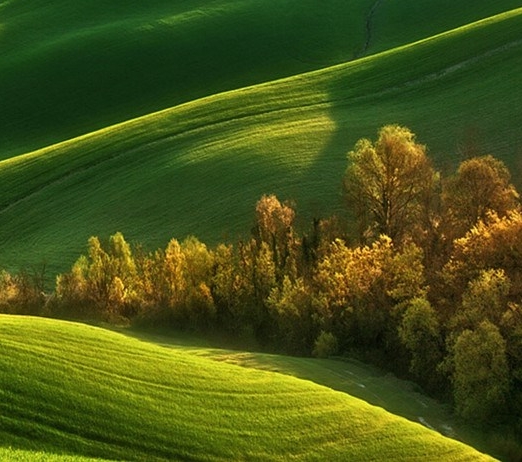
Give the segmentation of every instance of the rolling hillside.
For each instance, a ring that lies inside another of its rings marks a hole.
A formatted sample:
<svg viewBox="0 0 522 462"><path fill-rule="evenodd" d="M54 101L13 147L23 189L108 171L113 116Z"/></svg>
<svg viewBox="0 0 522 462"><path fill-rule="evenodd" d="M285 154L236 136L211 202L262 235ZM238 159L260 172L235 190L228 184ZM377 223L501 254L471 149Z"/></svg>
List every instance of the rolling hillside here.
<svg viewBox="0 0 522 462"><path fill-rule="evenodd" d="M85 456L132 460L390 460L491 460L471 448L350 396L310 382L271 372L244 368L192 354L189 349L169 349L94 327L40 318L20 317L1 315L0 320L0 398L0 454L15 457L34 454L33 460L83 461Z"/></svg>
<svg viewBox="0 0 522 462"><path fill-rule="evenodd" d="M520 6L520 1L475 2L473 8L446 0L387 2L371 0L330 0L327 7L313 0L195 0L179 2L153 0L146 3L115 0L109 3L98 0L69 2L57 0L11 0L0 3L0 159L58 142L145 114L220 92L330 66L427 37Z"/></svg>
<svg viewBox="0 0 522 462"><path fill-rule="evenodd" d="M0 99L2 106L0 117L0 157L37 148L119 122L204 96L319 68L351 59L364 43L364 17L372 0L358 0L351 2L333 1L327 10L312 0L265 0L219 1L197 0L178 2L155 0L146 3L117 0L111 2L95 1L66 2L57 0L49 2L16 0L0 3L1 28L0 33Z"/></svg>
<svg viewBox="0 0 522 462"><path fill-rule="evenodd" d="M473 145L505 160L513 169L521 151L522 97L522 7L412 43L340 65L276 81L209 96L0 162L0 263L8 269L47 263L51 274L68 268L84 248L88 236L95 234L105 237L119 230L131 241L140 241L150 248L164 246L169 238L193 234L210 243L247 234L250 228L255 202L263 193L276 193L281 199L294 198L303 223L315 216L341 211L339 190L347 152L361 136L374 137L378 128L387 122L408 125L428 147L438 166L455 165L460 153L459 143L471 132ZM390 34L376 22L376 33ZM420 34L428 32L426 26L419 26Z"/></svg>

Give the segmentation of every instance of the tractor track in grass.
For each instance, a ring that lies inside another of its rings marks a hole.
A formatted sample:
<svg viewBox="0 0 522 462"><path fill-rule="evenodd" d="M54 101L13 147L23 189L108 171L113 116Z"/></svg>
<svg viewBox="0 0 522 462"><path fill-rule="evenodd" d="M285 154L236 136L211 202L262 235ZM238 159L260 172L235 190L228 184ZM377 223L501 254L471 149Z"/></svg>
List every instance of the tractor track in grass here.
<svg viewBox="0 0 522 462"><path fill-rule="evenodd" d="M365 32L366 30L365 42L363 46L360 51L355 54L354 59L362 58L366 53L370 45L373 35L373 21L376 11L381 4L382 0L376 0L371 7L366 17L365 24Z"/></svg>

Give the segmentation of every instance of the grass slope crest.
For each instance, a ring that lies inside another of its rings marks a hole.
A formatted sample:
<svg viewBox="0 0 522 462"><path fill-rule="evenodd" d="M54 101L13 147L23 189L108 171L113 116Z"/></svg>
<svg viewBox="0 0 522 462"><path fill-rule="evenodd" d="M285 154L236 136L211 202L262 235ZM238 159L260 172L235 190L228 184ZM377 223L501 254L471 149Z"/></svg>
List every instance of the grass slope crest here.
<svg viewBox="0 0 522 462"><path fill-rule="evenodd" d="M469 447L345 394L302 380L272 372L250 369L196 355L188 348L169 349L98 328L49 319L0 315L0 362L3 372L0 378L1 408L0 455L8 460L27 456L29 460L83 461L92 458L139 460L404 460L491 460Z"/></svg>

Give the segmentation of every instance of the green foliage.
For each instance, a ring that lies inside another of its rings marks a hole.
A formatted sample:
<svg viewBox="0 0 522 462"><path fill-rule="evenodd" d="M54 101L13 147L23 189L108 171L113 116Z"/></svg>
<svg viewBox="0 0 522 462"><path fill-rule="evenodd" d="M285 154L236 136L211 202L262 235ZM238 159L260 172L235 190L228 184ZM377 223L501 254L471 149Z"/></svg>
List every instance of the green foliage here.
<svg viewBox="0 0 522 462"><path fill-rule="evenodd" d="M250 284L248 262L243 258L240 259L237 249L230 245L219 244L214 253L214 274L212 278L212 290L216 305L216 315L219 326L227 332L232 332L239 336L251 333L252 321L245 310L252 305L253 295L253 289Z"/></svg>
<svg viewBox="0 0 522 462"><path fill-rule="evenodd" d="M465 316L468 320L469 325L465 325L466 328L475 328L481 322L487 320L498 326L501 319L507 308L507 304L510 287L510 282L503 270L483 270L476 279L471 281L462 298L462 308L457 314L456 324L460 327L463 323L459 323L459 316Z"/></svg>
<svg viewBox="0 0 522 462"><path fill-rule="evenodd" d="M401 341L411 354L410 371L419 381L431 381L431 385L436 382L434 375L437 373L437 366L440 361L442 356L441 347L441 331L439 322L435 311L427 300L423 298L415 298L409 303L399 326L399 337Z"/></svg>
<svg viewBox="0 0 522 462"><path fill-rule="evenodd" d="M338 347L339 349L337 338L333 334L329 332L321 331L319 335L315 341L314 346L312 353L313 356L319 358L327 358L334 355L338 353Z"/></svg>
<svg viewBox="0 0 522 462"><path fill-rule="evenodd" d="M506 355L506 343L496 326L485 320L474 330L465 330L458 337L453 348L453 354L454 370L452 378L454 382L454 396L457 412L463 417L485 423L494 415L504 408L510 385L508 365Z"/></svg>
<svg viewBox="0 0 522 462"><path fill-rule="evenodd" d="M286 275L280 287L274 287L271 292L267 300L268 310L276 325L274 335L274 343L279 344L283 351L285 351L296 354L308 354L310 353L313 336L315 332L315 322L313 318L313 311L311 290L302 278L293 281Z"/></svg>

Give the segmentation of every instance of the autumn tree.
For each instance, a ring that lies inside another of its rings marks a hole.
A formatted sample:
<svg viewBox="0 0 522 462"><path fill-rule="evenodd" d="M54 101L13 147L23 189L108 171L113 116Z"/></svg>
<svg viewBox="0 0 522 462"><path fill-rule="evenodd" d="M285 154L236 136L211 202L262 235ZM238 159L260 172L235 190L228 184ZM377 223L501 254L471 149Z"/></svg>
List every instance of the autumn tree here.
<svg viewBox="0 0 522 462"><path fill-rule="evenodd" d="M520 260L522 253L522 214L517 210L510 210L505 216L501 217L494 213L488 213L485 219L478 222L464 237L457 239L454 243L453 251L450 259L441 272L442 285L439 290L439 297L446 299L445 303L453 305L460 303L460 297L463 291L470 281L478 277L482 271L490 269L497 270L502 270L510 282L510 288L509 297L513 300L522 295L522 270L520 266Z"/></svg>
<svg viewBox="0 0 522 462"><path fill-rule="evenodd" d="M239 270L238 260L236 248L231 245L219 244L215 250L214 255L214 268L211 286L213 295L216 305L216 316L220 327L231 332L235 331L239 332L246 323L243 319L244 307L247 306L250 293L247 280Z"/></svg>
<svg viewBox="0 0 522 462"><path fill-rule="evenodd" d="M0 313L10 313L12 310L12 301L16 299L18 294L18 290L15 278L11 274L4 270L0 270Z"/></svg>
<svg viewBox="0 0 522 462"><path fill-rule="evenodd" d="M289 204L281 203L275 195L265 195L256 203L256 225L254 229L254 236L258 241L266 243L269 249L272 254L278 280L282 280L283 274L296 271L297 260L296 251L297 241L293 227L295 216L295 211Z"/></svg>
<svg viewBox="0 0 522 462"><path fill-rule="evenodd" d="M136 276L136 266L130 245L126 241L122 233L119 232L109 237L109 253L111 261L111 269L115 275L117 275L123 282L124 286L128 288L134 284L134 280Z"/></svg>
<svg viewBox="0 0 522 462"><path fill-rule="evenodd" d="M353 151L348 154L348 165L343 182L344 194L350 209L354 212L358 222L361 237L369 234L373 236L384 234L390 237L393 241L400 242L407 238L418 235L419 227L425 229L430 219L429 206L436 176L427 155L425 146L417 143L414 135L409 129L395 125L387 125L380 130L378 140L374 143L367 139L362 139L357 142Z"/></svg>
<svg viewBox="0 0 522 462"><path fill-rule="evenodd" d="M186 300L185 304L189 313L188 316L192 328L210 327L213 323L215 315L215 306L211 291L214 260L214 252L203 243L194 237L189 237L183 241L182 247L185 257L185 265L184 269L187 286Z"/></svg>
<svg viewBox="0 0 522 462"><path fill-rule="evenodd" d="M88 294L99 308L106 309L109 304L109 297L113 278L113 274L110 256L103 248L98 237L92 236L88 241L88 259L86 262L86 271Z"/></svg>
<svg viewBox="0 0 522 462"><path fill-rule="evenodd" d="M214 261L214 256L207 246L194 237L189 237L180 243L177 239L172 239L164 250L159 250L141 259L139 263L141 296L149 308L149 319L168 323L174 326L188 328L205 328L212 324L215 314L215 306L211 290Z"/></svg>
<svg viewBox="0 0 522 462"><path fill-rule="evenodd" d="M462 236L480 220L486 220L488 212L494 212L500 217L506 216L507 212L517 207L519 196L515 188L511 183L510 173L504 163L490 155L468 159L461 163L455 175L443 183L442 199L445 219L444 230L450 240Z"/></svg>
<svg viewBox="0 0 522 462"><path fill-rule="evenodd" d="M27 314L41 314L46 302L46 295L44 292L43 273L21 271L13 275L1 269L0 274L0 312L8 313Z"/></svg>
<svg viewBox="0 0 522 462"><path fill-rule="evenodd" d="M58 276L56 291L59 302L70 305L86 315L89 310L93 314L101 315L107 317L128 315L127 310L130 304L134 303L135 289L137 284L136 277L136 267L130 247L120 232L110 237L108 249L104 249L98 237L92 236L88 241L88 255L80 257L73 266L70 272Z"/></svg>
<svg viewBox="0 0 522 462"><path fill-rule="evenodd" d="M318 263L314 278L314 306L321 323L320 328L337 336L341 348L356 344L360 347L394 347L391 344L397 336L397 326L405 303L409 300L424 294L424 283L422 259L422 252L413 244L405 246L399 251L395 249L390 237L383 236L370 246L348 247L344 241L338 239L331 243L324 256Z"/></svg>
<svg viewBox="0 0 522 462"><path fill-rule="evenodd" d="M378 258L376 254L381 253L382 247L386 247L389 243L389 238L384 238L370 246L364 246L354 249L350 248L343 240L337 239L330 243L323 256L317 265L313 280L314 286L314 309L322 329L330 332L338 338L342 349L348 344L353 343L357 320L357 311L365 311L373 320L373 324L380 325L382 320L378 312L373 314L365 304L366 298L377 280L382 274L381 265L376 264ZM365 334L371 336L369 328Z"/></svg>
<svg viewBox="0 0 522 462"><path fill-rule="evenodd" d="M268 321L267 300L272 290L277 285L274 255L269 244L253 238L245 242L241 241L235 246L220 244L214 253L214 266L211 289L216 303L217 316L221 326L227 330L243 337L261 337L265 338L268 331Z"/></svg>

